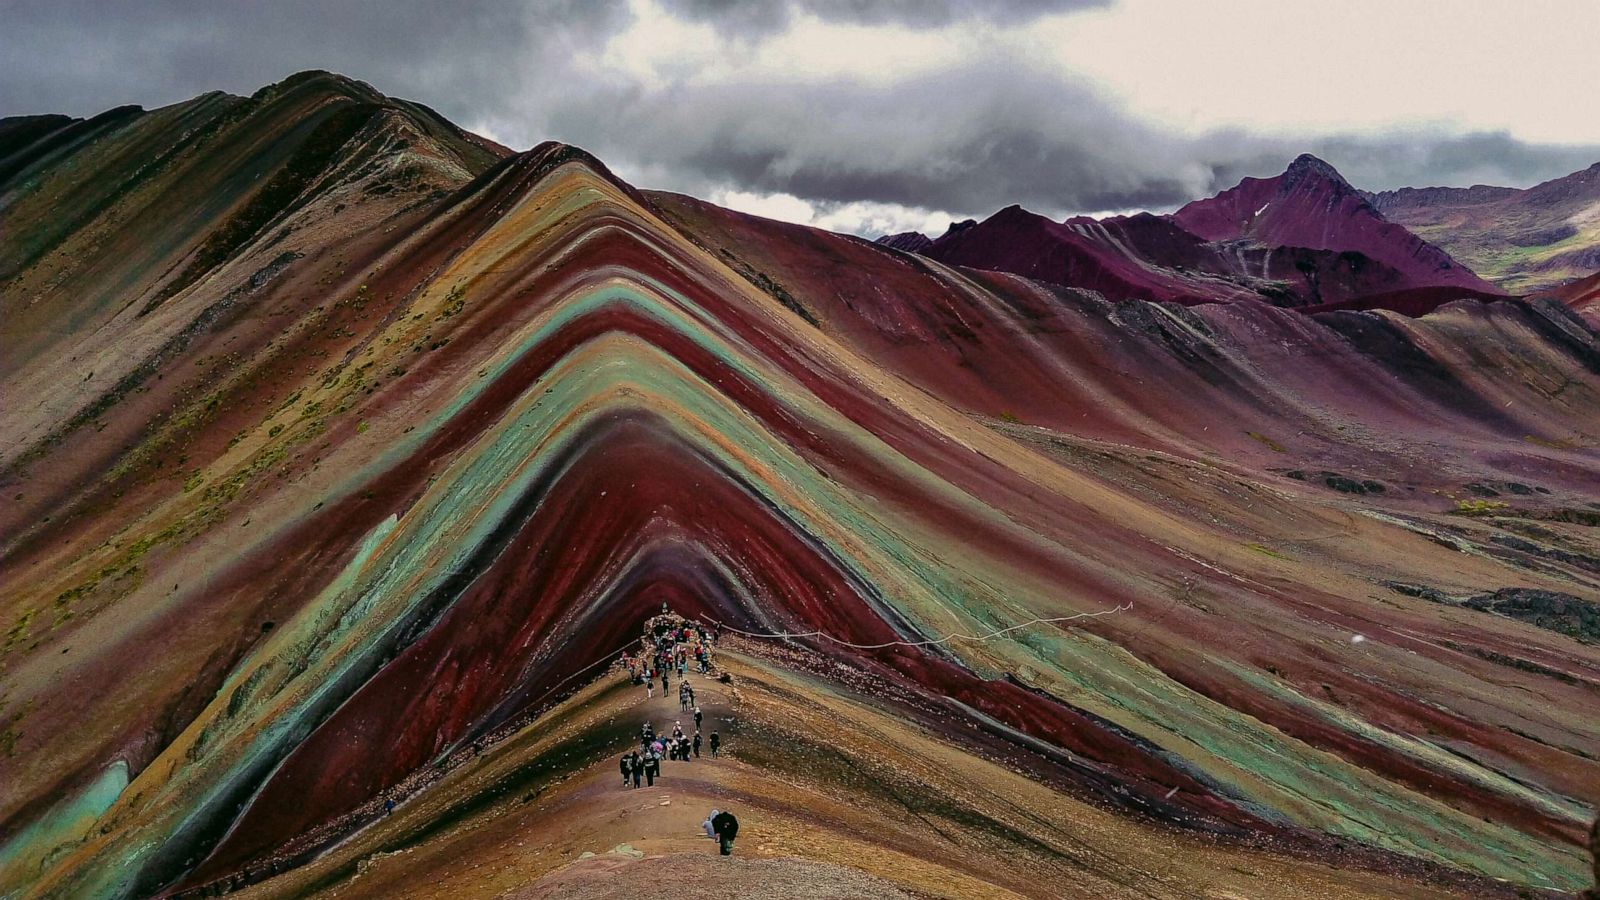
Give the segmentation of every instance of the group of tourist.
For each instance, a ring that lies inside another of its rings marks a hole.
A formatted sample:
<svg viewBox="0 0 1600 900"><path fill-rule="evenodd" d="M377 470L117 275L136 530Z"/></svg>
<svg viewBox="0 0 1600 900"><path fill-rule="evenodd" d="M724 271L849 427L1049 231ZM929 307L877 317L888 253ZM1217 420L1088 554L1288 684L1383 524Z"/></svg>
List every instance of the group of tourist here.
<svg viewBox="0 0 1600 900"><path fill-rule="evenodd" d="M646 786L653 786L655 779L661 775L661 763L668 760L686 762L701 756L702 745L708 745L711 758L718 757L722 741L718 732L712 730L708 743L702 740L701 732L696 728L691 739L678 722L670 735L657 735L653 724L647 722L641 729L640 748L622 756L619 767L624 787L639 788L642 780ZM699 712L697 708L696 717L698 726Z"/></svg>
<svg viewBox="0 0 1600 900"><path fill-rule="evenodd" d="M701 757L703 747L708 747L710 757L718 757L722 742L719 733L711 730L708 740L702 738L703 713L696 702L695 691L688 674L691 663L700 675L711 674L711 654L719 628L712 631L671 614L664 603L661 614L647 622L639 654L623 653L620 662L633 684L645 686L647 699L653 698L657 679L665 698L670 689L670 678L675 672L679 679L678 698L681 712L693 714L693 731L686 731L681 720L674 723L670 733L658 734L653 723L646 722L641 728L639 748L623 755L618 762L623 788L653 787L665 761L687 762ZM729 813L713 810L705 825L707 834L719 840L721 854L728 856L738 827L736 819Z"/></svg>
<svg viewBox="0 0 1600 900"><path fill-rule="evenodd" d="M618 764L624 788L638 789L643 781L646 786L653 787L656 778L661 776L664 752L668 760L687 761L700 757L702 744L701 733L696 729L691 740L679 723L675 725L670 735L658 736L653 725L647 722L641 729L640 739L641 747L622 756ZM738 827L737 819L730 813L713 809L702 825L708 836L718 840L720 855L730 855ZM718 756L721 744L719 732L712 731L708 742L711 757Z"/></svg>
<svg viewBox="0 0 1600 900"><path fill-rule="evenodd" d="M715 635L704 627L668 613L664 605L663 613L648 624L639 654L635 656L624 652L621 661L634 684L646 686L647 696L652 696L655 683L659 678L664 697L670 689L670 677L675 672L682 683L686 682L691 664L702 675L709 674ZM686 711L692 705L692 689L685 702L685 693L680 687L680 699Z"/></svg>

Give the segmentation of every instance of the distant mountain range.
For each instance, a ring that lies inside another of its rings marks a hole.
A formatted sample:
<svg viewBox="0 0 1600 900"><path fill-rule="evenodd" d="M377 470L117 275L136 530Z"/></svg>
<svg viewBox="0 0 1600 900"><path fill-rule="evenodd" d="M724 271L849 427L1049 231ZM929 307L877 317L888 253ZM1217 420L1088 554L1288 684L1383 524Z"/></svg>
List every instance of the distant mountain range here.
<svg viewBox="0 0 1600 900"><path fill-rule="evenodd" d="M1253 298L1306 311L1357 308L1386 308L1416 316L1453 299L1484 299L1546 291L1600 267L1600 166L1524 191L1506 188L1428 189L1367 194L1354 188L1328 163L1308 154L1298 157L1279 176L1247 179L1215 196L1189 203L1171 215L1140 214L1099 219L1076 217L1058 223L1013 205L984 220L958 223L936 239L915 232L886 236L878 243L947 263L1006 272L1099 292L1112 299L1148 299L1193 304Z"/></svg>
<svg viewBox="0 0 1600 900"><path fill-rule="evenodd" d="M1368 195L1374 207L1389 219L1445 249L1468 266L1510 293L1529 294L1545 291L1600 270L1600 162L1587 169L1525 189L1481 186L1466 188L1407 188Z"/></svg>

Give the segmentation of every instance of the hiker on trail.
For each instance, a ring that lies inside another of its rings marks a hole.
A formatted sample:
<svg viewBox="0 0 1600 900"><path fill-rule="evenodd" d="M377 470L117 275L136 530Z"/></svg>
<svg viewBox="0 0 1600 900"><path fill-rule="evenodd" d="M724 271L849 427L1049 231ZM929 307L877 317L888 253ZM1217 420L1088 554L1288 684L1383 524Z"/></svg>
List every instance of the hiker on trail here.
<svg viewBox="0 0 1600 900"><path fill-rule="evenodd" d="M724 811L719 813L711 819L712 828L719 840L720 854L724 856L731 855L733 843L738 831L738 820L729 812Z"/></svg>
<svg viewBox="0 0 1600 900"><path fill-rule="evenodd" d="M630 765L632 777L632 786L636 789L640 787L641 777L644 770L644 763L639 754L636 750L632 755Z"/></svg>
<svg viewBox="0 0 1600 900"><path fill-rule="evenodd" d="M684 733L681 723L675 723L673 731L673 737L675 740L682 737Z"/></svg>
<svg viewBox="0 0 1600 900"><path fill-rule="evenodd" d="M624 754L621 758L619 764L620 771L624 788L628 787L631 775L631 766L629 754Z"/></svg>
<svg viewBox="0 0 1600 900"><path fill-rule="evenodd" d="M695 692L692 686L688 689L688 703L691 708L695 707Z"/></svg>
<svg viewBox="0 0 1600 900"><path fill-rule="evenodd" d="M647 786L652 786L655 779L660 773L660 758L658 754L652 754L650 758L645 764L645 773L647 781Z"/></svg>
<svg viewBox="0 0 1600 900"><path fill-rule="evenodd" d="M709 742L710 750L710 754L713 759L718 757L721 741L718 732L713 731L710 736Z"/></svg>
<svg viewBox="0 0 1600 900"><path fill-rule="evenodd" d="M721 812L718 808L713 808L703 822L701 826L707 837L715 840L716 834L712 822Z"/></svg>
<svg viewBox="0 0 1600 900"><path fill-rule="evenodd" d="M647 699L653 698L653 681L647 679L645 683L647 694Z"/></svg>
<svg viewBox="0 0 1600 900"><path fill-rule="evenodd" d="M678 746L680 759L687 761L690 759L691 748L688 736L679 737Z"/></svg>
<svg viewBox="0 0 1600 900"><path fill-rule="evenodd" d="M698 758L701 754L702 738L700 732L697 730L694 735L692 746L694 757Z"/></svg>
<svg viewBox="0 0 1600 900"><path fill-rule="evenodd" d="M697 733L698 732L702 723L703 715L701 709L696 705L693 710L694 720Z"/></svg>
<svg viewBox="0 0 1600 900"><path fill-rule="evenodd" d="M663 669L661 674L663 695L665 696L669 688L669 675L667 670Z"/></svg>
<svg viewBox="0 0 1600 900"><path fill-rule="evenodd" d="M386 816L392 814L395 807L394 799L390 798L386 798L384 802L384 812Z"/></svg>

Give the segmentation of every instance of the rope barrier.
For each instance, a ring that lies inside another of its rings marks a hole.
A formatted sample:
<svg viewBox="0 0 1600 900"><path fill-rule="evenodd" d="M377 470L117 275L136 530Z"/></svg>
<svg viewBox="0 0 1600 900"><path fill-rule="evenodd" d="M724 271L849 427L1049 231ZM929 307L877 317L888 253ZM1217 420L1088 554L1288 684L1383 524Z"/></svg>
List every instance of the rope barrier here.
<svg viewBox="0 0 1600 900"><path fill-rule="evenodd" d="M979 635L952 633L940 638L921 641L892 641L876 644L860 644L844 640L820 631L800 633L775 632L761 633L742 630L702 614L696 619L747 637L766 639L820 638L845 647L863 650L882 649L893 646L918 647L941 645L957 639L975 642L982 642L1019 630L1041 624L1052 624L1101 617L1132 610L1134 603L1128 602L1109 609L1057 617L1037 617L1021 623ZM545 691L533 704L536 705L568 683L599 666L615 660L618 654L644 642L642 638L636 638L572 673Z"/></svg>
<svg viewBox="0 0 1600 900"><path fill-rule="evenodd" d="M545 691L538 699L534 701L534 705L541 702L553 693L576 678L604 663L615 662L620 654L630 650L636 645L645 645L645 637L638 637L631 640L608 654L577 670Z"/></svg>
<svg viewBox="0 0 1600 900"><path fill-rule="evenodd" d="M636 638L596 660L592 663L574 672L564 679L545 691L532 705L540 703L551 694L576 678L604 663L616 662L620 654L629 650L636 644L643 644L643 638Z"/></svg>
<svg viewBox="0 0 1600 900"><path fill-rule="evenodd" d="M847 641L821 631L798 633L777 632L761 633L742 630L702 614L696 619L746 637L766 639L820 638L845 647L863 650L882 649L893 646L917 647L936 646L957 639L980 643L1018 630L1042 624L1052 624L1107 616L1132 610L1132 601L1109 609L1057 617L1037 617L1018 624L991 631L983 635L952 633L940 638L921 641L892 641L876 644L861 644ZM629 642L575 671L546 690L531 706L536 706L567 684L603 664L614 662L619 654L645 642L641 636Z"/></svg>
<svg viewBox="0 0 1600 900"><path fill-rule="evenodd" d="M775 632L763 633L745 631L701 615L700 619L746 637L770 639L820 638L842 646L864 650L882 649L893 646L919 647L940 645L956 639L978 642L986 641L1007 633L1040 624L1050 624L1105 616L1131 610L1134 605L1130 602L1108 609L1057 617L1039 617L1019 624L996 630L980 636L961 633L951 633L942 638L919 641L892 641L876 644L862 644L846 641L821 631L798 633Z"/></svg>

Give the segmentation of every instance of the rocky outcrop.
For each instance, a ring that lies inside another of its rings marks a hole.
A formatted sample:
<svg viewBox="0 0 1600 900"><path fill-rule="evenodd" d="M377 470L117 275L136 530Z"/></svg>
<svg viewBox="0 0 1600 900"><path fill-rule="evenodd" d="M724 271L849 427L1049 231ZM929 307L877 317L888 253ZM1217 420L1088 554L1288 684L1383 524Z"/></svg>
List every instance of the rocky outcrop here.
<svg viewBox="0 0 1600 900"><path fill-rule="evenodd" d="M890 248L907 252L920 252L932 245L933 240L917 231L882 236L875 242Z"/></svg>

